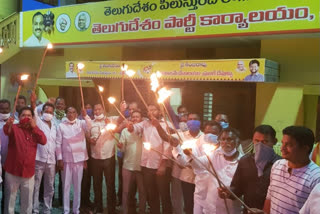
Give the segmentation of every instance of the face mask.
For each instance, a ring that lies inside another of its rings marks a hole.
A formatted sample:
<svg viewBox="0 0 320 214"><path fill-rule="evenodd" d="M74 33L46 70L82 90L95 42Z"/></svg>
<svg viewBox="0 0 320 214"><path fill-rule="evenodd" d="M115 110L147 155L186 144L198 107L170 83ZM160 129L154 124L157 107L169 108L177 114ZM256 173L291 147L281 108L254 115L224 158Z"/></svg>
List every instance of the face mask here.
<svg viewBox="0 0 320 214"><path fill-rule="evenodd" d="M237 150L235 147L232 151L228 152L225 152L222 148L222 151L225 156L230 157L234 155L237 151Z"/></svg>
<svg viewBox="0 0 320 214"><path fill-rule="evenodd" d="M25 118L21 120L20 119L19 124L24 126L29 123L30 119L31 118Z"/></svg>
<svg viewBox="0 0 320 214"><path fill-rule="evenodd" d="M65 115L65 111L61 110L55 109L56 118L59 120L61 120Z"/></svg>
<svg viewBox="0 0 320 214"><path fill-rule="evenodd" d="M130 116L130 112L127 108L124 113L125 118L129 118Z"/></svg>
<svg viewBox="0 0 320 214"><path fill-rule="evenodd" d="M208 143L213 144L215 145L218 144L218 136L213 134L207 134L204 136L204 140Z"/></svg>
<svg viewBox="0 0 320 214"><path fill-rule="evenodd" d="M94 118L98 120L100 120L104 118L104 114L99 114L101 115L96 116L98 115L94 115Z"/></svg>
<svg viewBox="0 0 320 214"><path fill-rule="evenodd" d="M180 122L179 125L180 130L184 132L184 131L188 131L188 127L186 122Z"/></svg>
<svg viewBox="0 0 320 214"><path fill-rule="evenodd" d="M10 113L6 114L4 114L0 113L0 120L4 120L3 121L8 119L10 117Z"/></svg>
<svg viewBox="0 0 320 214"><path fill-rule="evenodd" d="M223 129L225 129L229 127L229 123L222 121L221 120L220 124Z"/></svg>
<svg viewBox="0 0 320 214"><path fill-rule="evenodd" d="M71 124L75 123L77 120L77 118L75 119L72 121L71 122L68 118L66 121Z"/></svg>
<svg viewBox="0 0 320 214"><path fill-rule="evenodd" d="M88 116L92 116L93 114L93 110L91 109L87 109L86 111Z"/></svg>
<svg viewBox="0 0 320 214"><path fill-rule="evenodd" d="M53 116L52 114L47 113L43 113L42 117L44 120L48 122L52 120Z"/></svg>
<svg viewBox="0 0 320 214"><path fill-rule="evenodd" d="M187 122L187 126L190 132L191 132L195 133L200 131L200 123L201 125L200 121L196 120L190 120L188 121Z"/></svg>
<svg viewBox="0 0 320 214"><path fill-rule="evenodd" d="M258 170L258 175L259 177L263 175L263 171L267 163L272 161L276 156L274 151L273 148L270 147L260 142L254 144L255 154L254 159L255 157L255 163Z"/></svg>

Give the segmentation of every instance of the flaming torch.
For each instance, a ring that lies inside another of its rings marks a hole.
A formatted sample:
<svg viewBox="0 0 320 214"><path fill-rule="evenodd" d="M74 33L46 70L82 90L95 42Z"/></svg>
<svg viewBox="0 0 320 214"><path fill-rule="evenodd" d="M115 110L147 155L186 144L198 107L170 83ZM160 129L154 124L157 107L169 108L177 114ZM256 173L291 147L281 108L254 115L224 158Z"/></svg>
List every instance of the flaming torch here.
<svg viewBox="0 0 320 214"><path fill-rule="evenodd" d="M78 77L80 89L81 101L82 105L82 109L84 109L84 100L82 87L80 75L80 71L86 66L82 63L78 63L77 66Z"/></svg>
<svg viewBox="0 0 320 214"><path fill-rule="evenodd" d="M113 97L109 97L108 99L109 103L113 105L121 117L125 120L126 120L125 116L124 116L115 104L116 99Z"/></svg>
<svg viewBox="0 0 320 214"><path fill-rule="evenodd" d="M151 147L151 143L147 142L143 142L144 148L149 151L151 150L161 155L162 155L168 159L176 163L179 167L184 168L186 167L183 166L178 162L174 159L164 154L158 150Z"/></svg>
<svg viewBox="0 0 320 214"><path fill-rule="evenodd" d="M98 84L98 88L100 99L105 113L106 111L105 105L102 94L104 90L104 87L103 87L99 85Z"/></svg>
<svg viewBox="0 0 320 214"><path fill-rule="evenodd" d="M125 72L127 76L128 76L130 81L138 95L145 106L148 111L148 106L142 95L133 81L132 78L135 74L135 71L131 69L127 70Z"/></svg>

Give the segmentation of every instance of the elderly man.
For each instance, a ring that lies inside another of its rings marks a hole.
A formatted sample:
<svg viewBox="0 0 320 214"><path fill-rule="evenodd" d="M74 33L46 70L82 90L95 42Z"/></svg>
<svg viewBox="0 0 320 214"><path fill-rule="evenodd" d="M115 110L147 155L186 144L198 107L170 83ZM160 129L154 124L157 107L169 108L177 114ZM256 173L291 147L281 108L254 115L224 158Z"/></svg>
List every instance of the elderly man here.
<svg viewBox="0 0 320 214"><path fill-rule="evenodd" d="M38 128L34 119L34 114L32 109L28 107L22 107L19 112L19 124L13 124L14 120L12 117L8 119L3 129L5 134L9 137L8 153L4 168L6 172L5 179L5 194L6 196L4 213L9 214L14 213L17 190L20 189L21 204L20 213L32 213L32 199L34 186L35 163L37 148L37 144L45 145L47 141L46 137L42 131Z"/></svg>
<svg viewBox="0 0 320 214"><path fill-rule="evenodd" d="M206 173L208 173L206 169L211 169L213 171L211 167L214 167L218 177L220 178L225 185L230 186L233 176L235 172L240 159L242 155L238 150L240 143L239 132L234 129L229 127L229 128L222 130L218 140L219 140L220 147L213 151L207 151L209 154L198 157L191 162L192 166L195 171L206 170ZM227 209L223 200L218 197L217 190L219 184L216 178L214 178L210 173L209 179L207 179L206 185L203 191L206 192L205 203L197 204L198 206L194 208L194 214L214 214L227 213ZM236 214L241 213L241 204L237 201L227 200L227 204L228 208L230 214Z"/></svg>
<svg viewBox="0 0 320 214"><path fill-rule="evenodd" d="M89 117L86 113L85 109L82 110L82 114L85 120L77 120L78 115L76 109L73 107L69 107L67 110L67 118L58 126L57 133L57 138L56 142L57 144L56 153L58 162L58 166L60 170L62 170L63 197L63 201L64 213L67 214L70 212L70 202L69 198L71 185L73 184L74 189L73 206L73 214L79 214L81 191L81 184L83 173L83 169L86 168L88 156L86 146L85 132L91 128L91 121Z"/></svg>
<svg viewBox="0 0 320 214"><path fill-rule="evenodd" d="M244 202L250 207L255 208L262 209L267 193L268 187L270 182L270 178L271 168L274 162L280 159L280 157L274 153L273 147L277 142L275 130L269 125L261 125L255 128L252 140L254 144L255 153L248 154L241 158L239 162L231 183L230 188L238 197L244 196ZM222 187L219 191L220 197L234 199L227 190ZM243 213L247 213L246 208Z"/></svg>

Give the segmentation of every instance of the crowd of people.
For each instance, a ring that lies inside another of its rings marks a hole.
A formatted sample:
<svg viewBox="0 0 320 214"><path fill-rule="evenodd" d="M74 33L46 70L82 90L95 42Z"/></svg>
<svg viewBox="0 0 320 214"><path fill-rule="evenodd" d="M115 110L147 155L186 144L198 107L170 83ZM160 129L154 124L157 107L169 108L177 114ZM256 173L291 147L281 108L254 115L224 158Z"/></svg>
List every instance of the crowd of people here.
<svg viewBox="0 0 320 214"><path fill-rule="evenodd" d="M63 213L79 213L83 210L90 210L94 213L104 213L103 192L107 194L107 214L119 213L130 214L140 213L163 214L229 214L250 213L313 214L318 213L320 189L320 168L310 159L315 140L314 133L308 128L300 126L284 127L281 149L282 157L274 151L273 146L277 144L276 132L272 126L261 124L254 129L252 139L248 145L241 144L240 132L232 127L227 115L219 114L211 121L202 124L199 115L195 112L189 112L185 106L178 107L176 114L168 103L165 104L170 117L166 117L163 108L155 104L150 104L146 112L142 112L136 101L128 104L124 101L120 104L120 110L125 118L118 115L108 117L102 104L86 105L79 115L76 107L66 107L65 100L61 97L48 99L46 103L37 105L35 94L31 94L29 107L25 96L18 96L16 115L11 115L11 103L5 99L0 99L0 135L1 145L2 193L1 213L14 214L17 194L20 194L20 213L51 213L55 189L59 187L59 197L63 206ZM93 181L94 200L90 202L91 180ZM72 208L70 208L70 200L71 186L73 190ZM103 179L105 179L106 191L103 191ZM59 172L59 183L54 179ZM119 187L115 182L118 175ZM116 166L120 167L116 176ZM152 148L147 148L146 143Z"/></svg>

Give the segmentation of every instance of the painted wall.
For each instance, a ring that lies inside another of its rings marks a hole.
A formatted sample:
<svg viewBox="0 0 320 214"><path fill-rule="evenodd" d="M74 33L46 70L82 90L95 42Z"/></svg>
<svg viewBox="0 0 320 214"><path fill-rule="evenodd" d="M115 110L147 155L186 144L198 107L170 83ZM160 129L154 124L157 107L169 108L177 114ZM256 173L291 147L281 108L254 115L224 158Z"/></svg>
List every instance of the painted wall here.
<svg viewBox="0 0 320 214"><path fill-rule="evenodd" d="M282 129L290 125L304 125L315 131L316 117L317 113L316 110L317 106L316 103L317 95L310 96L304 95L304 85L309 84L320 84L320 51L319 53L320 42L320 38L305 38L303 39L280 39L274 40L270 39L261 41L261 57L267 58L276 61L280 64L280 83L276 84L257 84L256 103L256 113L255 124L269 124L276 128L278 140L281 141L282 135Z"/></svg>

